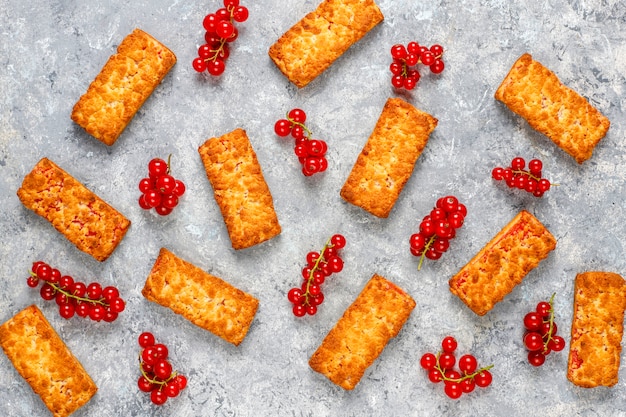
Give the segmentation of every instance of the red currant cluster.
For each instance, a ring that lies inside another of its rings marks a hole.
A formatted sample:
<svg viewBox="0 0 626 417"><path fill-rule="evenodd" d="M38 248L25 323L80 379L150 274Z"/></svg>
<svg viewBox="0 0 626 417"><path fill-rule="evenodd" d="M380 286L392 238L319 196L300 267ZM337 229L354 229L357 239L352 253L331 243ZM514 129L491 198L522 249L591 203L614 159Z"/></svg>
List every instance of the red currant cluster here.
<svg viewBox="0 0 626 417"><path fill-rule="evenodd" d="M393 61L390 65L390 70L392 74L391 83L396 88L404 88L408 90L413 90L420 78L420 72L415 67L420 63L429 67L432 73L439 74L444 70L444 62L442 61L443 49L441 45L435 44L429 48L425 46L421 46L416 42L413 41L408 43L406 47L401 44L392 45L391 54Z"/></svg>
<svg viewBox="0 0 626 417"><path fill-rule="evenodd" d="M167 162L159 158L154 158L148 163L149 178L143 178L139 183L139 190L143 193L139 198L139 204L141 208L148 210L154 208L157 213L164 216L170 214L174 208L178 205L179 199L185 192L186 188L184 183L170 175L170 156Z"/></svg>
<svg viewBox="0 0 626 417"><path fill-rule="evenodd" d="M168 348L163 344L157 344L154 335L149 332L144 332L139 336L138 341L142 350L139 356L141 376L139 377L138 386L141 392L151 392L151 401L156 405L162 405L170 398L176 397L187 386L187 380L185 376L174 371L168 359Z"/></svg>
<svg viewBox="0 0 626 417"><path fill-rule="evenodd" d="M526 161L521 157L516 157L512 159L511 166L507 168L499 167L495 167L492 171L492 176L494 180L504 180L508 187L512 188L516 188L527 191L537 197L542 197L544 193L550 189L552 183L547 179L541 177L543 164L539 159L533 159L529 161L527 170L525 169Z"/></svg>
<svg viewBox="0 0 626 417"><path fill-rule="evenodd" d="M63 318L68 319L76 315L84 318L88 317L95 321L113 322L125 308L125 302L120 298L118 289L112 286L102 287L99 283L93 282L88 285L74 280L71 276L61 274L59 270L41 261L33 263L27 282L28 287L36 288L40 280L45 282L40 289L40 294L43 299L49 301L54 299L59 307L59 313Z"/></svg>
<svg viewBox="0 0 626 417"><path fill-rule="evenodd" d="M281 119L276 122L274 128L275 132L278 136L285 137L290 134L295 140L294 152L302 165L302 171L305 176L310 176L316 173L326 171L328 164L325 156L327 149L327 145L325 141L311 138L312 133L305 124L306 118L306 113L302 110L297 108L290 110L287 114L287 119Z"/></svg>
<svg viewBox="0 0 626 417"><path fill-rule="evenodd" d="M458 399L464 393L470 393L474 390L476 386L483 388L489 386L492 381L492 376L489 371L494 365L490 365L479 369L477 360L472 354L466 354L460 357L458 361L458 366L459 372L453 369L456 362L456 358L454 354L457 347L457 342L453 336L446 336L442 342L442 351L436 355L432 353L427 353L423 355L420 361L421 366L428 372L428 377L431 382L436 383L444 381L444 391L447 396L453 399Z"/></svg>
<svg viewBox="0 0 626 417"><path fill-rule="evenodd" d="M300 287L292 288L288 293L288 299L293 305L293 314L297 317L301 317L306 314L315 315L317 311L317 306L321 304L324 300L324 296L322 292L321 287L327 277L334 273L340 272L343 268L343 261L339 255L338 251L344 247L346 243L345 237L340 234L335 234L329 240L320 252L309 252L307 255L307 266L303 268L302 273L304 281Z"/></svg>
<svg viewBox="0 0 626 417"><path fill-rule="evenodd" d="M430 214L424 217L419 226L419 232L410 236L410 248L412 255L421 257L418 266L418 270L421 268L424 258L435 260L439 259L449 248L449 240L456 236L456 229L460 228L463 224L467 211L466 207L453 196L447 196L439 199L436 203L436 207L431 210Z"/></svg>
<svg viewBox="0 0 626 417"><path fill-rule="evenodd" d="M225 71L225 62L229 56L229 44L236 40L238 36L238 30L233 22L243 22L248 19L249 13L246 7L239 5L239 0L224 0L224 7L219 9L214 13L207 14L203 20L203 26L206 31L205 36L205 44L201 45L198 50L198 57L193 60L192 65L197 72L202 72L206 70L213 76L219 76Z"/></svg>
<svg viewBox="0 0 626 417"><path fill-rule="evenodd" d="M525 347L529 350L528 357L528 362L534 366L541 366L545 361L546 356L552 351L560 351L564 349L565 345L565 339L557 335L557 326L554 320L554 314L553 303L555 295L554 293L548 302L542 301L538 303L535 311L527 313L524 319L524 326L526 330L523 340Z"/></svg>

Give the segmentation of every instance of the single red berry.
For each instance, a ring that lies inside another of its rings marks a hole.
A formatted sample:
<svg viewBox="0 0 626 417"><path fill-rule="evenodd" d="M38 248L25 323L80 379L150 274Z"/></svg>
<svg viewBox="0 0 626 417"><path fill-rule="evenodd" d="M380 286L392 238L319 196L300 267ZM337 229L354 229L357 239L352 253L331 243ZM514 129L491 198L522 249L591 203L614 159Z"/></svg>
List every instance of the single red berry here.
<svg viewBox="0 0 626 417"><path fill-rule="evenodd" d="M474 379L476 386L483 388L488 386L491 384L492 380L492 374L487 370L483 370L474 377Z"/></svg>
<svg viewBox="0 0 626 417"><path fill-rule="evenodd" d="M180 389L178 384L175 380L171 380L171 381L167 383L164 389L164 391L167 396L172 398L178 396Z"/></svg>
<svg viewBox="0 0 626 417"><path fill-rule="evenodd" d="M445 394L450 398L453 399L457 399L461 397L463 393L463 390L461 384L457 382L452 382L450 383L445 385L444 390Z"/></svg>
<svg viewBox="0 0 626 417"><path fill-rule="evenodd" d="M165 360L166 358L167 360L168 354L169 354L168 349L164 344L160 343L154 345L155 353L154 353L156 358Z"/></svg>
<svg viewBox="0 0 626 417"><path fill-rule="evenodd" d="M559 336L553 336L551 340L548 343L548 347L553 351L557 352L563 350L565 346L565 341L563 337Z"/></svg>
<svg viewBox="0 0 626 417"><path fill-rule="evenodd" d="M442 56L444 51L442 46L438 44L435 44L430 47L430 52L436 56L434 57L440 57Z"/></svg>
<svg viewBox="0 0 626 417"><path fill-rule="evenodd" d="M173 369L171 365L168 361L164 359L159 359L154 365L154 375L162 380L167 380L171 375Z"/></svg>
<svg viewBox="0 0 626 417"><path fill-rule="evenodd" d="M425 353L421 358L420 363L421 367L429 371L435 367L437 363L437 359L436 356L432 353Z"/></svg>
<svg viewBox="0 0 626 417"><path fill-rule="evenodd" d="M247 8L243 6L237 6L233 12L233 19L238 22L243 22L247 20L249 16L249 12Z"/></svg>
<svg viewBox="0 0 626 417"><path fill-rule="evenodd" d="M400 44L396 44L391 47L391 56L395 59L402 59L406 58L407 54L407 51L404 45Z"/></svg>
<svg viewBox="0 0 626 417"><path fill-rule="evenodd" d="M303 109L295 108L291 110L290 110L288 114L288 118L292 121L297 123L304 124L306 120L306 114Z"/></svg>
<svg viewBox="0 0 626 417"><path fill-rule="evenodd" d="M300 304L295 304L292 309L294 316L299 317L303 317L306 313L306 308L304 305Z"/></svg>
<svg viewBox="0 0 626 417"><path fill-rule="evenodd" d="M443 380L443 376L440 371L436 368L433 368L428 371L428 377L430 381L434 383L438 383L442 381Z"/></svg>
<svg viewBox="0 0 626 417"><path fill-rule="evenodd" d="M138 382L138 388L143 392L151 392L153 388L153 384L147 379L146 379L143 375L139 377Z"/></svg>
<svg viewBox="0 0 626 417"><path fill-rule="evenodd" d="M525 166L525 160L521 157L516 157L512 160L511 165L511 169L514 170L523 170Z"/></svg>
<svg viewBox="0 0 626 417"><path fill-rule="evenodd" d="M440 59L435 59L433 63L430 65L430 69L432 73L437 74L441 74L444 70L445 66L444 62Z"/></svg>
<svg viewBox="0 0 626 417"><path fill-rule="evenodd" d="M545 361L545 354L540 351L530 351L528 354L528 362L532 365L537 367L543 365Z"/></svg>
<svg viewBox="0 0 626 417"><path fill-rule="evenodd" d="M346 239L343 235L339 234L336 234L331 237L330 242L333 247L337 249L341 249L345 247L346 243Z"/></svg>
<svg viewBox="0 0 626 417"><path fill-rule="evenodd" d="M544 318L548 318L550 316L552 308L549 302L543 301L542 301L537 304L536 311L539 314Z"/></svg>
<svg viewBox="0 0 626 417"><path fill-rule="evenodd" d="M527 330L532 331L536 331L540 330L541 327L543 322L543 317L539 314L536 312L528 312L524 318L524 326Z"/></svg>
<svg viewBox="0 0 626 417"><path fill-rule="evenodd" d="M167 396L164 391L163 391L159 388L154 388L151 393L151 401L156 405L160 405L164 404L167 400Z"/></svg>
<svg viewBox="0 0 626 417"><path fill-rule="evenodd" d="M155 338L153 334L149 332L145 332L141 333L138 339L139 346L143 348L148 348L146 347L154 346L155 342Z"/></svg>
<svg viewBox="0 0 626 417"><path fill-rule="evenodd" d="M473 355L465 354L459 358L458 366L461 371L467 375L475 372L477 368L478 364L476 359Z"/></svg>
<svg viewBox="0 0 626 417"><path fill-rule="evenodd" d="M476 384L474 378L469 378L462 380L460 383L463 393L471 393L475 388Z"/></svg>
<svg viewBox="0 0 626 417"><path fill-rule="evenodd" d="M175 377L174 381L175 380L179 386L180 390L182 390L186 387L187 383L187 378L183 375L179 374Z"/></svg>
<svg viewBox="0 0 626 417"><path fill-rule="evenodd" d="M87 294L88 297L93 300L97 300L101 298L102 292L102 288L100 284L96 282L93 282L88 285L86 290Z"/></svg>
<svg viewBox="0 0 626 417"><path fill-rule="evenodd" d="M148 166L149 174L151 178L156 178L167 173L169 169L166 161L162 159L158 158L154 158L149 162Z"/></svg>
<svg viewBox="0 0 626 417"><path fill-rule="evenodd" d="M532 159L528 164L528 168L531 174L535 175L536 176L540 176L543 166L542 162L538 159Z"/></svg>
<svg viewBox="0 0 626 417"><path fill-rule="evenodd" d="M530 351L537 351L542 350L544 346L542 336L537 332L530 332L525 335L523 340L525 347Z"/></svg>
<svg viewBox="0 0 626 417"><path fill-rule="evenodd" d="M456 349L458 345L458 344L455 338L451 336L446 336L442 341L442 347L443 351L449 353L453 353Z"/></svg>
<svg viewBox="0 0 626 417"><path fill-rule="evenodd" d="M274 127L275 133L279 136L283 137L287 136L291 133L291 129L292 123L285 119L281 119L276 122Z"/></svg>
<svg viewBox="0 0 626 417"><path fill-rule="evenodd" d="M456 358L455 358L454 354L447 352L442 352L438 359L439 365L443 370L445 370L452 369L456 362Z"/></svg>

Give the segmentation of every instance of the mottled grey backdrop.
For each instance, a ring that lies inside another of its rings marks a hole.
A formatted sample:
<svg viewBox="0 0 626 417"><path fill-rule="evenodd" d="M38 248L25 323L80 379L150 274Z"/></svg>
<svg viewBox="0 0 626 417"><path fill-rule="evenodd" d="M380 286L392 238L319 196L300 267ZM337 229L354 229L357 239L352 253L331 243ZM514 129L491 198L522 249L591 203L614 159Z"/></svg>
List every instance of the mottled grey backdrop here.
<svg viewBox="0 0 626 417"><path fill-rule="evenodd" d="M566 380L567 352L552 354L539 370L527 365L521 340L523 314L556 291L556 320L569 341L573 280L578 271L603 270L626 274L623 245L626 235L625 191L626 171L626 7L622 0L555 0L519 2L504 0L428 1L378 0L386 20L340 58L329 70L301 91L284 79L267 56L268 47L297 20L316 7L318 0L245 1L251 18L243 24L222 78L197 75L190 66L203 37L202 18L222 5L216 1L42 1L0 0L0 192L4 200L0 214L0 323L31 303L38 305L99 386L99 392L76 416L430 416L621 415L626 411L626 365L622 366L619 383L614 388L578 389ZM112 148L99 143L70 121L70 110L125 35L139 26L173 49L179 61ZM388 97L399 95L440 120L388 220L377 219L343 202L338 193ZM353 392L345 392L309 369L306 361L373 273L381 274L409 291L418 305L397 339L392 340ZM527 51L600 109L613 122L607 136L597 145L592 159L581 166L492 97L514 60ZM246 128L270 186L283 232L279 237L246 251L233 251L196 148L208 138L237 128ZM75 249L45 221L23 207L14 195L24 176L43 155L51 158L133 221L128 234L108 261L100 263ZM260 307L247 338L236 348L142 297L140 291L161 246L260 298ZM557 250L486 316L478 317L449 292L447 280L523 207L536 215L558 239ZM114 324L95 323L77 318L65 321L24 282L30 263L41 258L80 280L117 285L129 306ZM450 333L459 340L459 353L473 352L481 364L493 363L494 385L453 402L445 397L442 387L428 382L418 363L424 351L436 351L442 338ZM326 300L315 317L293 318L285 292L298 283L306 252L320 248L329 236L340 231L347 237L344 271L323 284ZM438 197L454 193L468 208L467 220L447 254L417 271L417 259L409 254L408 239ZM183 394L158 409L137 388L137 335L148 329L170 347L173 365L190 378ZM390 85L390 46L411 41L444 45L446 70L440 76L424 75L413 93L397 93ZM137 184L151 158L172 155L173 173L185 181L189 189L175 212L164 219L139 208ZM329 143L327 173L304 179L292 150L293 142L274 136L273 123L292 107L303 107L315 136ZM545 176L560 184L541 200L492 182L489 170L518 155L543 159ZM46 416L45 406L0 353L0 409L3 416Z"/></svg>

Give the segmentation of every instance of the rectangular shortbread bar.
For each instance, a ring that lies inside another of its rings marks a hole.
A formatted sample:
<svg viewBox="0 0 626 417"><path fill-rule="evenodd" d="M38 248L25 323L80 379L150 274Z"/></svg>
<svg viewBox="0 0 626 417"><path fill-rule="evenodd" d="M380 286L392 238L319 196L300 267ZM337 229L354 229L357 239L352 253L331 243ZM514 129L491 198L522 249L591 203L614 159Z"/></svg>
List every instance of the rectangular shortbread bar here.
<svg viewBox="0 0 626 417"><path fill-rule="evenodd" d="M312 369L326 376L329 380L347 390L352 390L358 383L369 366L373 363L383 350L390 339L395 337L400 331L416 304L412 297L393 283L380 276L375 274L366 285L362 291L327 335L319 347L309 360L309 364Z"/></svg>
<svg viewBox="0 0 626 417"><path fill-rule="evenodd" d="M178 257L163 247L145 283L142 293L146 299L169 308L174 312L181 315L196 325L212 333L237 346L242 342L247 333L258 308L258 300L221 279L206 272L192 264Z"/></svg>
<svg viewBox="0 0 626 417"><path fill-rule="evenodd" d="M528 212L524 210L517 215L497 234L455 275L449 281L450 291L455 294L473 311L480 316L484 315L489 311L518 285L528 273L538 265L556 246L556 240L538 219Z"/></svg>
<svg viewBox="0 0 626 417"><path fill-rule="evenodd" d="M413 106L400 98L389 98L386 103L372 133L357 159L340 193L346 201L360 207L374 215L383 218L388 216L402 190L412 173L416 162L426 145L430 134L435 128L438 122L436 118L417 109Z"/></svg>
<svg viewBox="0 0 626 417"><path fill-rule="evenodd" d="M216 201L221 211L234 249L243 249L265 241L279 234L281 230L274 208L272 196L263 175L259 162L246 133L243 129L238 128L227 134L207 140L198 150L204 165L209 180L212 185Z"/></svg>
<svg viewBox="0 0 626 417"><path fill-rule="evenodd" d="M269 55L280 70L290 81L300 88L305 86L323 72L353 44L359 40L369 31L384 19L383 15L373 0L324 0L315 11L309 13L298 22L279 38L269 49Z"/></svg>
<svg viewBox="0 0 626 417"><path fill-rule="evenodd" d="M623 333L624 312L626 308L626 282L619 274L604 272L586 272L578 274L575 280L573 314L567 376L570 381L578 386L588 388L600 386L612 386L618 383L618 375L620 364L621 344Z"/></svg>
<svg viewBox="0 0 626 417"><path fill-rule="evenodd" d="M107 145L113 145L135 114L176 62L176 57L173 52L147 33L139 29L135 29L132 33L125 37L117 49L117 53L111 56L93 82L89 86L87 91L74 106L71 116L72 120L82 127L90 134Z"/></svg>
<svg viewBox="0 0 626 417"><path fill-rule="evenodd" d="M47 220L61 233L79 249L89 254L99 261L103 261L107 259L119 244L130 226L130 221L73 177L47 158L42 158L30 173L26 175L16 194L25 206Z"/></svg>
<svg viewBox="0 0 626 417"><path fill-rule="evenodd" d="M591 157L594 147L605 136L611 122L595 108L583 97L573 90L562 84L556 75L540 63L532 59L531 55L525 53L515 63L495 93L495 98L505 104L510 110L524 118L532 128L547 136L558 146L570 155L580 164Z"/></svg>
<svg viewBox="0 0 626 417"><path fill-rule="evenodd" d="M35 393L39 395L46 406L55 417L63 417L68 416L88 402L97 391L96 385L81 364L68 348L36 305L31 305L20 312L0 326L0 345L11 362L19 373L28 383Z"/></svg>

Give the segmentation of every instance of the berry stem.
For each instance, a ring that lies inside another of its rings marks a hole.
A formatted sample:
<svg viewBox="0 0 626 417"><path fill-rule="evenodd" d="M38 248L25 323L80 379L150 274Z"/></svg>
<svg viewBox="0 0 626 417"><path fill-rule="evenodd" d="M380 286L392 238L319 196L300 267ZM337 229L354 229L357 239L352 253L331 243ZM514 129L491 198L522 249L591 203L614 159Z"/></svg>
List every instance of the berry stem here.
<svg viewBox="0 0 626 417"><path fill-rule="evenodd" d="M309 299L311 296L309 291L311 284L313 281L313 276L315 272L319 269L319 264L325 261L324 254L326 249L335 246L330 243L331 238L329 238L325 244L323 249L319 252L320 256L319 256L310 272L307 281L306 290L304 295L305 299L305 304L309 306Z"/></svg>
<svg viewBox="0 0 626 417"><path fill-rule="evenodd" d="M512 170L513 175L514 174L525 175L531 179L532 179L538 182L542 179L541 177L537 177L528 171L524 170ZM558 186L561 184L552 183L549 185L554 186Z"/></svg>
<svg viewBox="0 0 626 417"><path fill-rule="evenodd" d="M544 345L543 352L546 352L549 343L553 338L553 332L554 314L554 310L553 303L556 293L553 293L549 301L550 308L550 312L549 327L548 336L547 340L544 341Z"/></svg>
<svg viewBox="0 0 626 417"><path fill-rule="evenodd" d="M139 366L142 376L149 382L156 385L159 385L159 390L162 390L167 384L169 382L175 378L178 374L177 371L172 371L170 377L166 380L153 379L147 374L143 368L142 363L141 354L140 352L139 357L140 366Z"/></svg>
<svg viewBox="0 0 626 417"><path fill-rule="evenodd" d="M102 297L96 300L85 297L80 297L73 294L65 290L55 283L48 281L44 281L48 284L53 287L55 291L59 292L63 294L68 298L72 298L78 301L94 304L99 304L106 307L109 305L103 300L106 300ZM36 273L31 270L30 275L38 279L39 279Z"/></svg>
<svg viewBox="0 0 626 417"><path fill-rule="evenodd" d="M303 128L305 132L307 140L310 140L312 136L312 131L304 124L296 121L289 117L289 112L287 112L287 116L286 117L288 121L294 125L297 125Z"/></svg>
<svg viewBox="0 0 626 417"><path fill-rule="evenodd" d="M494 364L489 365L481 368L470 374L466 374L459 378L450 378L445 376L445 371L440 367L439 362L439 358L442 352L437 353L437 361L435 367L440 373L443 381L460 382L464 380L473 378L479 374L484 371L489 370L494 367Z"/></svg>
<svg viewBox="0 0 626 417"><path fill-rule="evenodd" d="M418 271L421 270L422 265L425 258L426 251L431 247L435 240L436 239L436 235L432 235L429 239L424 248L422 251L418 265Z"/></svg>

